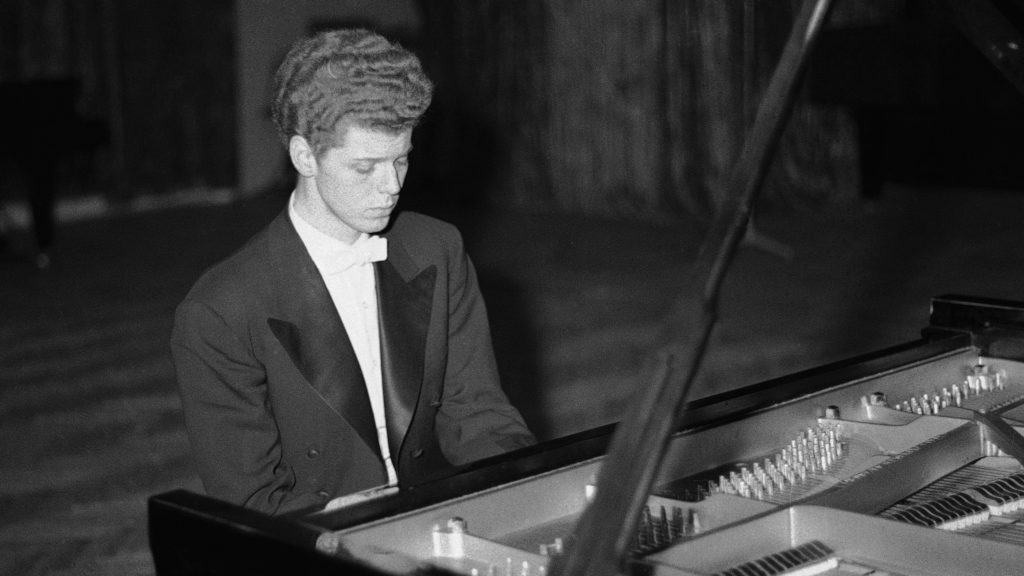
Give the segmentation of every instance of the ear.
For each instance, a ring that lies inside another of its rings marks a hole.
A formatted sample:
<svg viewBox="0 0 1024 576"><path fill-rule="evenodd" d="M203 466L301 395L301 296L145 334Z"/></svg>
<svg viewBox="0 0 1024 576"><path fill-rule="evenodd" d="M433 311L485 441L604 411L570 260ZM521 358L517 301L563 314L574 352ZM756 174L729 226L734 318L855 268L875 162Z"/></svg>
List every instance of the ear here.
<svg viewBox="0 0 1024 576"><path fill-rule="evenodd" d="M294 135L289 141L289 153L291 161L297 172L304 177L312 177L316 175L317 169L317 161L316 156L312 148L306 139L302 136Z"/></svg>

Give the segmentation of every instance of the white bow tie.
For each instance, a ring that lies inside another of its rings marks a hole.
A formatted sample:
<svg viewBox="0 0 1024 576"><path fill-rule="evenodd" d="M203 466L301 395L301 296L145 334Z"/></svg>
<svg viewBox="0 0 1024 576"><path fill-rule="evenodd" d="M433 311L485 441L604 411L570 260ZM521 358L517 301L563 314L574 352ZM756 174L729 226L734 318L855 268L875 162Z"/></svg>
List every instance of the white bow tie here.
<svg viewBox="0 0 1024 576"><path fill-rule="evenodd" d="M326 266L325 272L332 274L340 273L352 267L385 260L387 256L387 239L379 236L368 236L362 238L351 246L332 252Z"/></svg>

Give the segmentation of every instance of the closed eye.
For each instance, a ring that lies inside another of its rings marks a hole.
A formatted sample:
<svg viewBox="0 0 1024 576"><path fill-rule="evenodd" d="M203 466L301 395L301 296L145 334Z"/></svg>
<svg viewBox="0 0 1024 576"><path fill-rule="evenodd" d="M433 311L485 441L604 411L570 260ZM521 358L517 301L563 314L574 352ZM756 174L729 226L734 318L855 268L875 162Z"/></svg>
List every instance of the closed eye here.
<svg viewBox="0 0 1024 576"><path fill-rule="evenodd" d="M374 163L362 163L354 165L353 169L358 173L364 175L368 175L373 172L374 168Z"/></svg>

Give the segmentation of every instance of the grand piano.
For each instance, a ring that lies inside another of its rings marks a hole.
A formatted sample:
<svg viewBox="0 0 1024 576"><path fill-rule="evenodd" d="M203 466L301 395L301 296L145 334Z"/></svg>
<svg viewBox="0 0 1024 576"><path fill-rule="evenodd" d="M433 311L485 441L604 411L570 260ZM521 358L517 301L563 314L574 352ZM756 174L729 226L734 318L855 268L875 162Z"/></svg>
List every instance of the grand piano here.
<svg viewBox="0 0 1024 576"><path fill-rule="evenodd" d="M1024 561L1024 441L1024 304L944 295L932 300L930 319L919 338L896 347L688 403L684 409L685 428L673 431L631 541L622 573L679 575L748 574L1017 574ZM189 492L176 491L154 496L149 503L151 551L159 574L411 574L544 575L572 543L574 528L595 492L615 426L584 432L470 466L453 477L362 502L345 509L302 517L274 518Z"/></svg>
<svg viewBox="0 0 1024 576"><path fill-rule="evenodd" d="M620 422L465 466L448 478L361 496L340 509L295 516L273 517L183 490L154 495L149 502L149 537L158 574L455 574L480 576L603 575L727 576L738 575L1004 575L1024 572L1024 303L946 294L921 305L931 310L919 336L899 346L708 397L686 397L715 321L718 287L737 246L744 240L747 218L810 51L832 4L827 0L805 0L737 167L730 201L709 230L707 247L697 261L699 284L682 294L704 304L668 314L663 345L653 352L645 386ZM1019 40L989 19L995 12L972 11L962 17L981 47ZM1012 71L1021 61L991 57L1000 69Z"/></svg>

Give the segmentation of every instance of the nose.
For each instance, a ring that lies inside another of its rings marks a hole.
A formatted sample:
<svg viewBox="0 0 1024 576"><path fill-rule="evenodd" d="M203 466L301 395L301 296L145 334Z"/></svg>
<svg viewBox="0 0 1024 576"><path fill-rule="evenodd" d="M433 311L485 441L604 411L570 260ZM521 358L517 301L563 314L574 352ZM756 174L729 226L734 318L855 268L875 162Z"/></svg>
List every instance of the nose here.
<svg viewBox="0 0 1024 576"><path fill-rule="evenodd" d="M385 168L383 171L382 181L380 187L381 191L389 195L397 195L401 190L403 183L403 176L397 168L392 167L390 168Z"/></svg>

